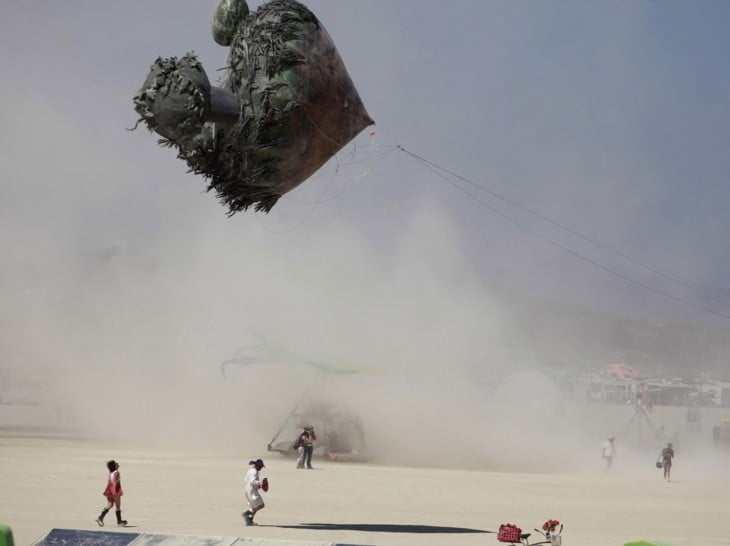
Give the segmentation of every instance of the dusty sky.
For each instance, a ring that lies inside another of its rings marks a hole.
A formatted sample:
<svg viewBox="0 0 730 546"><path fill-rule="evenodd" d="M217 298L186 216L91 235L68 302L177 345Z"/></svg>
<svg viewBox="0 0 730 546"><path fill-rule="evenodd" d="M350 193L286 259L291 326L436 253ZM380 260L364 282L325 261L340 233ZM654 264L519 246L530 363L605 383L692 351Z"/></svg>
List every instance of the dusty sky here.
<svg viewBox="0 0 730 546"><path fill-rule="evenodd" d="M478 404L452 385L468 385L478 355L490 355L489 364L505 366L497 356L519 329L493 303L485 282L581 307L654 320L728 324L730 320L681 303L609 273L605 268L698 306L730 314L720 299L730 293L729 215L730 129L730 5L724 2L496 2L459 0L452 6L428 0L308 1L331 35L377 127L375 140L365 132L319 173L280 201L271 214L240 213L232 218L170 149L162 149L144 128L129 133L137 118L131 100L155 58L195 51L213 81L228 52L213 42L209 27L214 1L9 1L0 5L0 165L0 328L0 355L8 365L35 366L55 387L53 394L103 423L134 412L140 424L153 412L172 424L196 418L204 429L211 400L241 408L265 423L256 430L266 437L300 386L285 367L259 369L233 386L219 387L218 363L240 348L252 331L311 359L372 364L388 370L393 402L418 385L423 408L434 402ZM480 204L400 151L387 152L396 144L520 205L519 209L478 190ZM712 300L525 213L527 208L667 275L712 292ZM244 394L240 398L221 396L218 387Z"/></svg>

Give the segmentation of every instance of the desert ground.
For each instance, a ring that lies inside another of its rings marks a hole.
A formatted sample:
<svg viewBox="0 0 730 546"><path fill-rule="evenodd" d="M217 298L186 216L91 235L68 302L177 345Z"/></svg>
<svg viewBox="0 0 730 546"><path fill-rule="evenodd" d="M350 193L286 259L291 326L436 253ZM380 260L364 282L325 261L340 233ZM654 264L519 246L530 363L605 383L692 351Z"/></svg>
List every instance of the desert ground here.
<svg viewBox="0 0 730 546"><path fill-rule="evenodd" d="M359 464L315 460L314 470L296 470L294 460L262 450L224 452L202 449L170 449L79 438L68 432L16 427L0 428L0 523L11 525L17 545L30 545L53 528L98 529L94 519L105 502L101 494L106 480L105 462L112 457L120 462L124 487L123 514L133 531L194 535L249 537L389 546L499 544L494 533L501 523L514 523L529 531L550 517L564 522L563 545L617 546L632 540L662 540L678 546L720 546L729 544L727 523L730 519L727 474L715 475L678 456L671 483L666 483L649 462L639 469L632 458L618 458L613 471L605 472L597 454L595 464L570 472L463 470L445 464L440 468L391 466L384 462ZM243 509L242 482L249 459L261 456L267 464L261 475L269 478L272 487L265 496L266 508L257 515L257 527L246 527L240 515ZM105 529L118 530L110 513Z"/></svg>

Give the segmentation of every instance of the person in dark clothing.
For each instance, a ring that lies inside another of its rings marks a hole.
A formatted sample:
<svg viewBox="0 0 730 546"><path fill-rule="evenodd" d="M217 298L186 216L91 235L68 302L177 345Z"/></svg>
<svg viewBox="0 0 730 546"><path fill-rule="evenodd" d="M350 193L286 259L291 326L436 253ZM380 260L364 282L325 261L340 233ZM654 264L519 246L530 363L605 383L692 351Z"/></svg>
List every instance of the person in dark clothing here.
<svg viewBox="0 0 730 546"><path fill-rule="evenodd" d="M668 483L670 480L670 476L673 459L675 455L672 443L668 443L666 447L662 450L661 455L663 465L664 473L664 478Z"/></svg>
<svg viewBox="0 0 730 546"><path fill-rule="evenodd" d="M299 452L299 456L297 462L297 469L304 468L312 469L312 459L314 447L314 442L316 439L316 435L313 427L307 425L299 436L295 445Z"/></svg>

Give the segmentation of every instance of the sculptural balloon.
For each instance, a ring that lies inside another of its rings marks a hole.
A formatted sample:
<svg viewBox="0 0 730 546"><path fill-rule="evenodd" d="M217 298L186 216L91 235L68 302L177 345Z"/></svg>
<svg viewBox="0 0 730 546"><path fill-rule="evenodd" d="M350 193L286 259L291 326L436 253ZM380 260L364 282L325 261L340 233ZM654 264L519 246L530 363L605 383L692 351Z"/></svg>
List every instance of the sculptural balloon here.
<svg viewBox="0 0 730 546"><path fill-rule="evenodd" d="M212 86L200 62L191 52L180 58L158 58L134 100L135 109L149 128L163 137L160 143L178 148L178 157L186 161L192 171L209 179L208 191L213 190L231 215L254 206L255 210L268 212L282 195L301 184L361 131L372 122L330 36L312 12L296 0L272 0L250 13L245 0L220 0L213 12L212 21L213 38L218 44L231 47L219 86Z"/></svg>

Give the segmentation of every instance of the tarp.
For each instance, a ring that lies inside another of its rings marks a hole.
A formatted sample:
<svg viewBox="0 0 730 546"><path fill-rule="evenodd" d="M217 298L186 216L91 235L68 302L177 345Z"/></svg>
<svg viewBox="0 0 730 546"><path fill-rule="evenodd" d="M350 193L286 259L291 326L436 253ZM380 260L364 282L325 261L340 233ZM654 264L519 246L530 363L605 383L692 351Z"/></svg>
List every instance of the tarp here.
<svg viewBox="0 0 730 546"><path fill-rule="evenodd" d="M220 537L166 534L126 532L92 531L69 529L53 529L42 539L33 546L358 546L354 544L297 540L236 537Z"/></svg>

